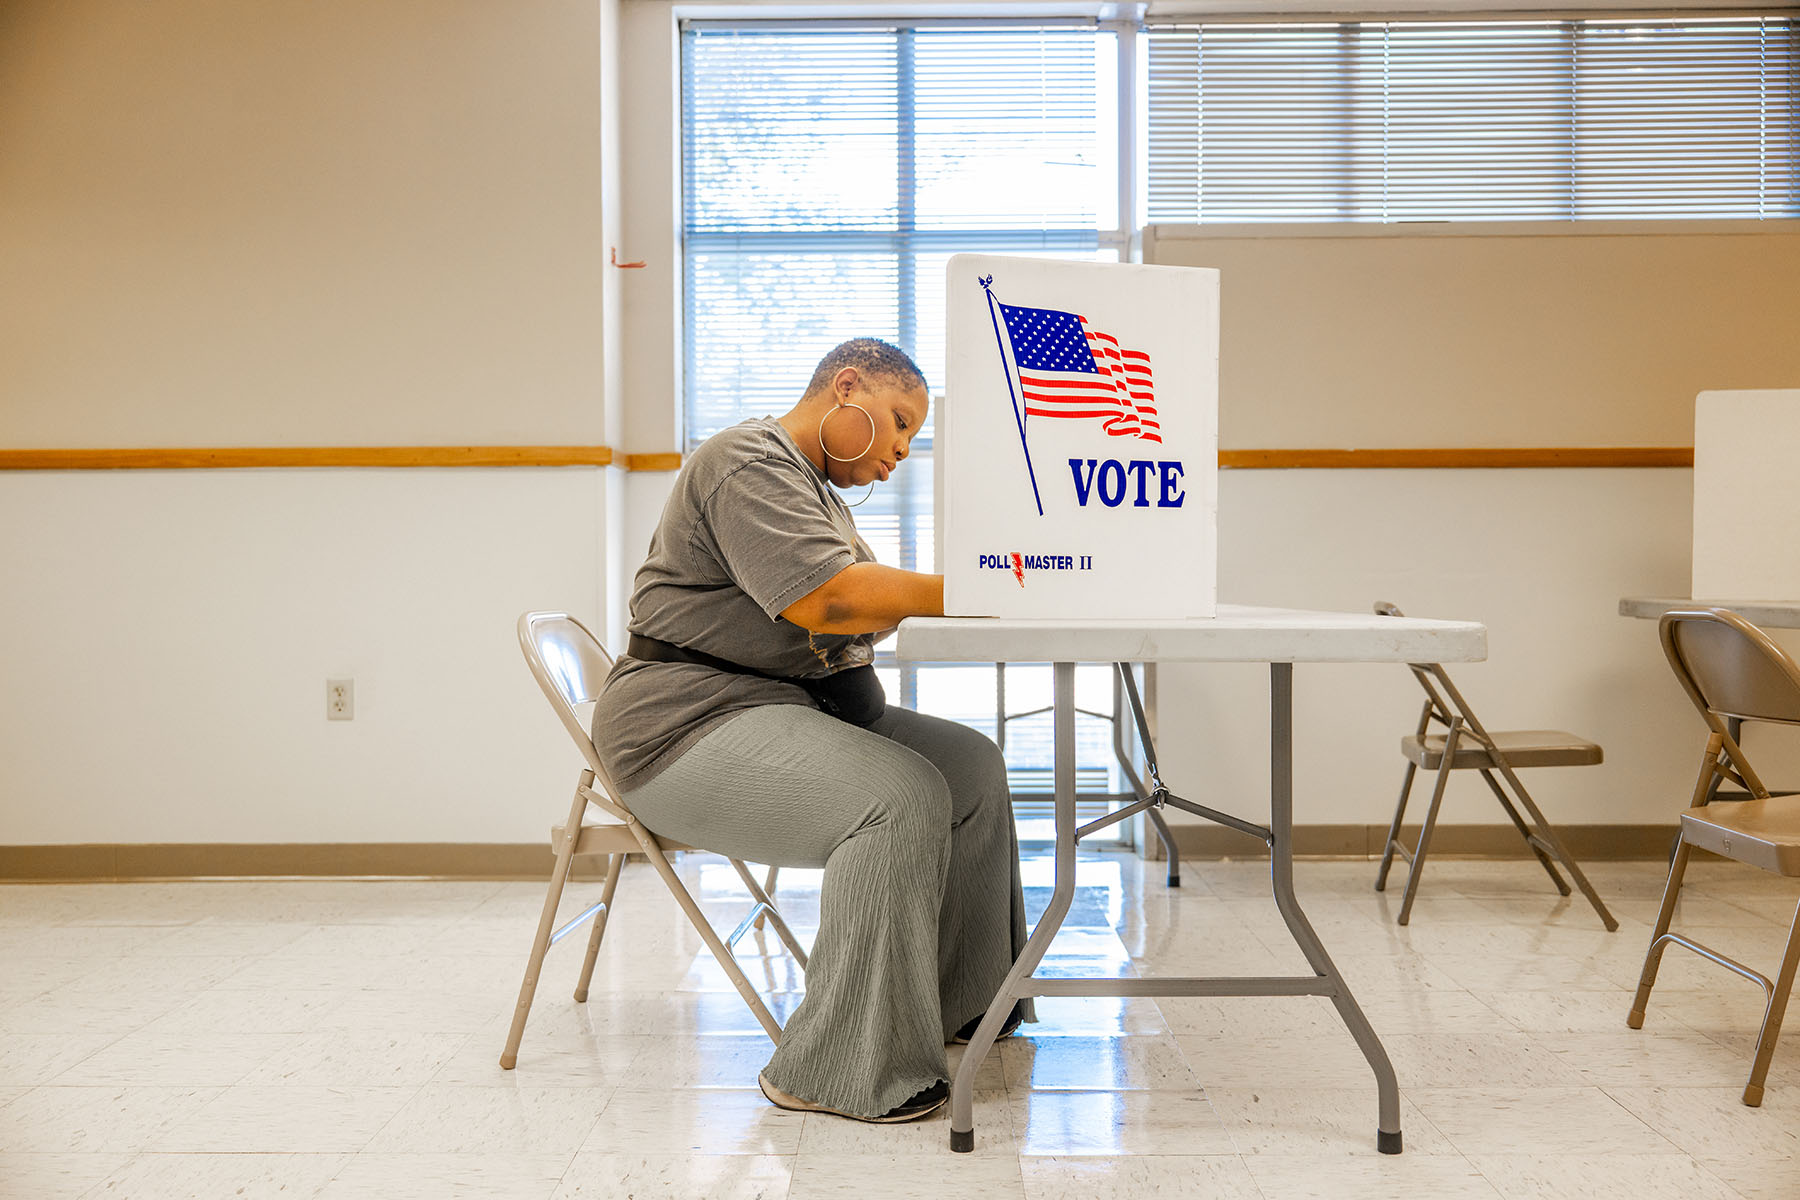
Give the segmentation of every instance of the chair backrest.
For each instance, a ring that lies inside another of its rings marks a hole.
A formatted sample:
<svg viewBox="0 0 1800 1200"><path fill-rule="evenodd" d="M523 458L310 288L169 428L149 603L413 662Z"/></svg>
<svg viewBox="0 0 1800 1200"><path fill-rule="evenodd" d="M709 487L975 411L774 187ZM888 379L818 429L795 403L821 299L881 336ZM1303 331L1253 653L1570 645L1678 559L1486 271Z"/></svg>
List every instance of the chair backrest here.
<svg viewBox="0 0 1800 1200"><path fill-rule="evenodd" d="M1456 716L1462 716L1466 732L1493 754L1495 750L1490 737L1442 666L1436 663L1408 663L1409 668L1428 698L1417 733L1424 734L1431 722L1435 721L1447 727ZM1394 604L1385 601L1374 604L1374 612L1380 616L1403 617L1404 613Z"/></svg>
<svg viewBox="0 0 1800 1200"><path fill-rule="evenodd" d="M1669 611L1662 616L1658 630L1665 653L1679 681L1714 731L1724 733L1723 718L1800 725L1800 666L1761 629L1726 608Z"/></svg>
<svg viewBox="0 0 1800 1200"><path fill-rule="evenodd" d="M591 631L578 620L563 612L528 612L521 615L516 626L521 648L536 680L591 767L612 793L610 777L600 760L589 731L582 722L577 708L596 699L614 661Z"/></svg>

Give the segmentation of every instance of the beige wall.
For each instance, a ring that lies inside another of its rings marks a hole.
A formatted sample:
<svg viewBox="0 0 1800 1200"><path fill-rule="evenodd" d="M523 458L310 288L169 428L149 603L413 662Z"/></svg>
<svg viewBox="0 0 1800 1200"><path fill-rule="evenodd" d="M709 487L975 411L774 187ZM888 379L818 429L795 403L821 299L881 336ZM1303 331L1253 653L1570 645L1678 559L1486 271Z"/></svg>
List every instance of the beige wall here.
<svg viewBox="0 0 1800 1200"><path fill-rule="evenodd" d="M621 316L606 250L618 240L618 0L0 0L0 447L617 443L619 358L602 341ZM580 760L523 665L512 624L525 608L566 608L599 621L618 605L625 484L620 470L507 468L0 472L0 663L0 844L211 842L537 842L566 804ZM324 680L356 678L356 720L324 720Z"/></svg>
<svg viewBox="0 0 1800 1200"><path fill-rule="evenodd" d="M603 121L602 22L616 23L617 1L338 0L254 4L230 0L9 0L0 11L0 439L9 447L299 444L594 443L605 440L603 308L610 212L602 185Z"/></svg>
<svg viewBox="0 0 1800 1200"><path fill-rule="evenodd" d="M1698 225L1570 226L1295 231L1266 236L1158 226L1145 235L1145 261L1222 270L1221 448L1692 445L1694 397L1700 390L1800 386L1800 221Z"/></svg>

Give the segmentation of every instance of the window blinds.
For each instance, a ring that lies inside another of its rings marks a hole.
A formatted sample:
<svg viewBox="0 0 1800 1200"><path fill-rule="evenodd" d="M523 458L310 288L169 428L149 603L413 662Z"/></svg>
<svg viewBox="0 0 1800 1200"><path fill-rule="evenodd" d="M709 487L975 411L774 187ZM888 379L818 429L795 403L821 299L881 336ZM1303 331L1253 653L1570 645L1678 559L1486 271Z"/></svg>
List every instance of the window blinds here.
<svg viewBox="0 0 1800 1200"><path fill-rule="evenodd" d="M1318 24L1209 23L1154 29L1148 36L1148 209L1151 222L1388 221L1799 216L1800 21L1784 16L1742 18L1365 22Z"/></svg>
<svg viewBox="0 0 1800 1200"><path fill-rule="evenodd" d="M849 336L880 336L917 357L934 391L942 386L942 276L946 258L957 251L1091 254L1096 244L1097 204L1117 189L1100 152L1096 31L1090 27L819 29L691 26L682 37L685 383L689 446L746 416L787 410L824 352Z"/></svg>

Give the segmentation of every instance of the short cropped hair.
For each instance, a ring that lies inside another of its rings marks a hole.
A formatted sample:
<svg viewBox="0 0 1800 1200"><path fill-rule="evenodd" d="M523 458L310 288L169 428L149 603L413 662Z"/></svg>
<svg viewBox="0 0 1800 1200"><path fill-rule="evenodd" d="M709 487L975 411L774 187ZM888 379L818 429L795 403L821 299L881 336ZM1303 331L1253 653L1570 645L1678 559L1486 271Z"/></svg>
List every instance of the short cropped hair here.
<svg viewBox="0 0 1800 1200"><path fill-rule="evenodd" d="M926 388L925 377L911 358L898 347L876 338L856 338L842 343L827 353L816 367L805 393L809 397L830 388L834 378L844 367L855 367L863 377L892 382L901 387Z"/></svg>

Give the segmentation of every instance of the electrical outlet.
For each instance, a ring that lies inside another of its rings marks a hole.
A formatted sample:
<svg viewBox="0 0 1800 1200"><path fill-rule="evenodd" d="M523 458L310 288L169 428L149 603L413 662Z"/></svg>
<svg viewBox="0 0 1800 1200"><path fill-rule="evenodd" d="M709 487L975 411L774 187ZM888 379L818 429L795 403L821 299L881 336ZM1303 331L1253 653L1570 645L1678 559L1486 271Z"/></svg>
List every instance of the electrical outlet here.
<svg viewBox="0 0 1800 1200"><path fill-rule="evenodd" d="M327 710L326 715L328 720L352 720L354 716L354 680L350 678L327 679Z"/></svg>

